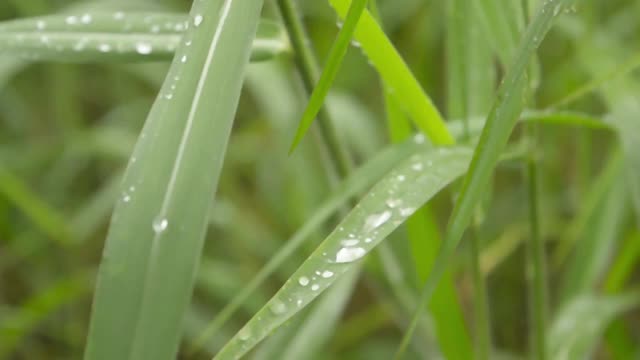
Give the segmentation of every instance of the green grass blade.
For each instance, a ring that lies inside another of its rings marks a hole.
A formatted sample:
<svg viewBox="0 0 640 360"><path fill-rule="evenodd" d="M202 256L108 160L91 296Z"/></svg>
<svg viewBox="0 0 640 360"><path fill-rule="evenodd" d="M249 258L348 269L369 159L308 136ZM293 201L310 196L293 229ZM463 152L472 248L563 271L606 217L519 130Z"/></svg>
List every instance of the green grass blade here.
<svg viewBox="0 0 640 360"><path fill-rule="evenodd" d="M614 296L597 296L587 295L576 298L561 309L547 334L551 359L581 359L590 358L594 349L607 325L618 316L640 305L640 294L637 290Z"/></svg>
<svg viewBox="0 0 640 360"><path fill-rule="evenodd" d="M424 132L435 144L453 144L454 140L445 125L441 115L430 99L424 92L417 80L381 28L368 11L365 10L355 30L354 37L359 42L364 53L377 71L388 88L392 91L397 102L411 118L420 130ZM340 17L344 19L352 0L328 0Z"/></svg>
<svg viewBox="0 0 640 360"><path fill-rule="evenodd" d="M290 148L289 153L293 152L308 130L323 105L330 88L334 81L351 41L354 32L361 16L366 8L367 0L354 0L350 7L343 25L331 49L324 69L306 107Z"/></svg>
<svg viewBox="0 0 640 360"><path fill-rule="evenodd" d="M218 181L247 63L250 55L251 43L257 27L262 1L211 0L193 3L190 25L150 114L134 151L123 182L123 195L116 204L99 273L85 359L170 359L175 357L180 339L182 319L191 296L195 272L203 243L209 208Z"/></svg>
<svg viewBox="0 0 640 360"><path fill-rule="evenodd" d="M0 23L0 53L32 61L52 61L77 63L90 62L145 62L172 59L185 31L188 27L188 16L184 14L149 12L99 12L93 11L16 20ZM263 61L289 51L289 45L284 30L278 23L267 20L261 20L257 34L253 42L251 61Z"/></svg>
<svg viewBox="0 0 640 360"><path fill-rule="evenodd" d="M383 151L356 171L346 179L335 189L333 195L326 199L306 221L302 227L272 256L268 262L254 277L217 315L193 344L192 350L197 350L227 322L235 312L284 262L292 254L309 238L338 210L352 197L364 191L371 186L398 162L416 152L420 147L412 141L410 141Z"/></svg>
<svg viewBox="0 0 640 360"><path fill-rule="evenodd" d="M428 150L415 155L401 163L375 186L359 203L354 209L309 257L274 296L225 346L214 358L222 360L239 358L278 327L293 316L347 272L351 270L380 242L428 200L465 171L470 157L469 149L453 147Z"/></svg>
<svg viewBox="0 0 640 360"><path fill-rule="evenodd" d="M541 41L552 26L554 18L564 10L572 0L556 0L544 2L526 32L514 62L507 73L503 82L499 88L496 101L489 115L475 152L469 171L466 176L447 228L447 233L442 248L431 273L422 291L421 304L429 300L438 282L445 272L481 198L501 153L504 148L524 106L525 88L527 84L527 69L532 58ZM419 306L409 328L402 341L396 358L401 358L412 334L423 307Z"/></svg>

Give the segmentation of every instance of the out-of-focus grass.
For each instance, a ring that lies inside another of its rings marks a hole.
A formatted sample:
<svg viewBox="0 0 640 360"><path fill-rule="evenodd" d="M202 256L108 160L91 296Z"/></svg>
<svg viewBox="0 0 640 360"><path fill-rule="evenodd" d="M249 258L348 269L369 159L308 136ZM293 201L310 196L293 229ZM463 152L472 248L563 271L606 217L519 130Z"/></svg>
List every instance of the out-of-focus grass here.
<svg viewBox="0 0 640 360"><path fill-rule="evenodd" d="M154 98L167 75L169 51L153 63L121 57L99 62L100 51L74 59L83 64L59 64L54 56L36 62L11 57L0 48L0 357L15 359L79 358L85 349L95 279L115 199L122 199L121 176ZM628 358L639 354L640 334L637 329L638 229L638 151L640 84L637 59L640 48L640 3L633 0L579 1L557 16L555 24L526 68L534 90L516 128L514 138L528 135L521 124L540 123L535 151L542 171L539 192L541 236L549 256L550 312L547 354L551 360L569 352L574 358ZM209 360L270 299L346 215L338 207L349 197L326 176L327 157L316 133L306 137L292 156L286 154L307 99L290 53L248 68L215 199L211 204L201 264L194 277L196 286L185 315L180 357ZM391 143L413 134L412 120L427 131L427 122L443 114L457 143L476 145L497 88L514 59L526 25L521 7L495 0L474 1L465 16L453 10L469 1L429 2L414 0L377 0L381 27L368 12L354 33L362 47L350 46L324 105L357 167L379 163L369 161ZM307 357L311 348L316 359L389 359L394 353L418 303L418 287L431 269L438 238L450 216L456 186L439 195L382 243L377 257L366 256L356 275L326 292L338 293L312 302L247 357L265 359ZM477 240L480 272L486 275L492 355L523 357L530 352L524 336L532 330L526 315L524 252L529 220L526 186L520 175L521 159L504 162L491 175L491 189L485 192L473 233ZM449 263L443 291L421 317L407 358L469 358L478 337L473 274L468 261L469 235ZM81 16L87 13L171 12L185 17L191 1L86 3L70 1L14 0L0 3L0 20L13 20L36 16ZM338 12L345 16L349 0L296 1L318 57L325 60L337 33ZM358 172L363 184L374 184L391 168L389 164ZM235 311L213 325L216 330L194 351L194 344L231 301ZM299 230L306 233L305 242L285 256L276 255ZM274 2L266 2L262 19L279 22ZM454 319L469 335L442 327L447 319ZM318 220L318 208L337 199L335 205ZM254 289L251 296L238 297L249 283ZM532 16L542 1L528 1ZM205 144L220 134L201 134ZM12 40L9 33L1 32L0 39ZM185 218L206 215L183 212ZM456 338L464 342L452 351Z"/></svg>

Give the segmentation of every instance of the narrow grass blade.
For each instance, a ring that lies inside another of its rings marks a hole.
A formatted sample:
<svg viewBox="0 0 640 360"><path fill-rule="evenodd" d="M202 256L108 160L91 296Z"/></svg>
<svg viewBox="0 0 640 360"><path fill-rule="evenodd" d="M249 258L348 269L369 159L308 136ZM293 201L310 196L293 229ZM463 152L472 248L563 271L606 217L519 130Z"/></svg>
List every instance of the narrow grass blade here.
<svg viewBox="0 0 640 360"><path fill-rule="evenodd" d="M180 338L182 319L190 300L194 277L203 244L209 209L218 181L254 35L258 24L262 1L209 0L194 2L188 28L183 38L164 84L151 110L132 156L123 181L123 194L116 204L98 277L85 359L170 359L175 358Z"/></svg>
<svg viewBox="0 0 640 360"><path fill-rule="evenodd" d="M147 12L99 12L93 11L16 20L0 23L0 53L32 61L52 61L77 63L90 62L145 62L172 59L185 31L188 27L188 15L182 14ZM289 45L283 28L273 21L263 20L259 24L257 35L253 42L251 61L261 61L270 59L289 50Z"/></svg>
<svg viewBox="0 0 640 360"><path fill-rule="evenodd" d="M607 325L618 316L640 305L640 294L637 290L614 296L597 296L587 295L576 298L561 309L547 334L550 351L551 359L581 359L590 358L592 353Z"/></svg>
<svg viewBox="0 0 640 360"><path fill-rule="evenodd" d="M383 151L356 171L339 185L334 191L333 195L326 199L306 221L302 227L272 256L268 262L255 276L217 315L193 344L192 350L197 350L226 323L240 306L284 263L286 259L298 249L314 232L318 231L323 224L352 197L364 191L371 186L401 160L406 158L420 149L420 146L412 141L408 141L403 144Z"/></svg>
<svg viewBox="0 0 640 360"><path fill-rule="evenodd" d="M215 359L237 359L250 350L276 328L289 319L360 262L359 261L418 208L465 171L471 154L466 148L452 147L428 150L415 155L400 164L374 187L289 279L272 299L234 336L216 356Z"/></svg>
<svg viewBox="0 0 640 360"><path fill-rule="evenodd" d="M525 89L528 84L526 80L528 65L540 43L553 24L554 17L560 14L573 0L553 0L544 2L527 30L514 62L507 73L503 82L498 91L497 98L490 113L476 149L472 163L466 176L447 228L447 232L443 246L427 281L422 291L421 304L429 300L437 284L443 275L473 215L475 208L481 199L491 175L501 153L504 148L524 106ZM407 345L410 340L418 318L424 307L420 305L402 341L396 359L401 358Z"/></svg>
<svg viewBox="0 0 640 360"><path fill-rule="evenodd" d="M363 51L388 87L403 110L408 114L418 127L422 131L436 144L453 144L454 140L445 125L441 115L430 99L425 93L407 65L369 12L365 10L355 30L354 37L360 44ZM340 17L344 19L352 0L328 0Z"/></svg>
<svg viewBox="0 0 640 360"><path fill-rule="evenodd" d="M350 7L344 23L333 45L321 76L312 94L306 107L290 148L289 153L293 152L308 130L318 113L322 107L330 88L334 81L348 48L357 24L367 4L367 0L354 0Z"/></svg>

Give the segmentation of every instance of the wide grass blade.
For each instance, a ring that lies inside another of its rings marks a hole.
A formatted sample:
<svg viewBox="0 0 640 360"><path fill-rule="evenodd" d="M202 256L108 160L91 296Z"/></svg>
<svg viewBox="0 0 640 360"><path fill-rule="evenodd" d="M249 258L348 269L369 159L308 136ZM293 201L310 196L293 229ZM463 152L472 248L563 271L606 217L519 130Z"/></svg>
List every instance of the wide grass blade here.
<svg viewBox="0 0 640 360"><path fill-rule="evenodd" d="M401 107L411 118L420 130L424 132L436 144L453 144L454 140L445 125L440 113L431 100L425 93L411 71L378 24L369 12L365 9L353 35L372 65L376 70ZM328 0L343 20L346 16L352 0Z"/></svg>
<svg viewBox="0 0 640 360"><path fill-rule="evenodd" d="M422 303L429 300L438 282L445 272L465 231L482 196L500 155L505 146L523 108L527 84L527 69L532 58L541 41L552 26L554 18L560 14L573 0L553 0L544 2L526 32L517 54L516 58L506 75L498 91L497 98L487 120L474 154L474 158L465 179L457 201L448 224L445 241L431 273L422 291L421 304L418 308L410 326L402 341L396 358L401 358L407 345L410 340L418 318L423 309Z"/></svg>
<svg viewBox="0 0 640 360"><path fill-rule="evenodd" d="M207 223L209 207L217 185L252 43L258 23L262 1L209 0L194 2L189 21L189 25L166 79L148 117L125 174L122 197L117 202L107 240L99 273L85 359L171 359L175 357L180 339L182 319L189 302Z"/></svg>
<svg viewBox="0 0 640 360"><path fill-rule="evenodd" d="M401 163L378 183L359 203L288 280L278 292L225 346L214 359L237 359L250 350L275 329L293 316L346 273L351 270L380 242L419 208L448 184L464 173L471 155L469 149L457 147L432 149L414 155Z"/></svg>
<svg viewBox="0 0 640 360"><path fill-rule="evenodd" d="M189 27L188 16L184 14L153 12L118 12L91 11L16 20L0 23L0 53L28 60L68 62L76 63L89 62L146 62L172 59L184 33ZM261 61L270 59L289 50L289 44L284 30L278 23L263 19L259 24L257 35L254 40L251 57L252 61Z"/></svg>
<svg viewBox="0 0 640 360"><path fill-rule="evenodd" d="M323 71L306 107L290 148L289 153L293 152L308 130L322 107L329 90L335 79L350 43L357 24L366 6L368 0L354 0L350 7L345 20L331 49Z"/></svg>

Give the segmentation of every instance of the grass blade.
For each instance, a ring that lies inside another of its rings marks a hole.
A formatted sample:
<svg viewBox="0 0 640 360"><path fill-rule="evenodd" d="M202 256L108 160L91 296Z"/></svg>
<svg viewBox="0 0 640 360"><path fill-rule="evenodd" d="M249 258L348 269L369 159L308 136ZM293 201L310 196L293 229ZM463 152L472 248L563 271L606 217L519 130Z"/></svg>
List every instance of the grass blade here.
<svg viewBox="0 0 640 360"><path fill-rule="evenodd" d="M116 204L99 273L85 359L173 359L178 349L182 319L191 296L195 272L203 243L209 207L217 184L253 38L257 27L262 1L211 0L193 3L189 29L184 36L165 82L153 106L132 157L123 182L124 194Z"/></svg>
<svg viewBox="0 0 640 360"><path fill-rule="evenodd" d="M429 150L415 155L403 162L378 183L289 279L278 292L224 347L214 358L222 360L239 358L272 332L313 300L343 275L358 265L359 261L418 208L465 171L471 154L468 149L456 147Z"/></svg>
<svg viewBox="0 0 640 360"><path fill-rule="evenodd" d="M420 130L424 132L436 145L453 144L454 140L445 125L441 115L430 99L424 92L413 74L379 25L369 12L365 10L355 30L354 37L361 45L363 51L386 85L393 93L397 102L411 118ZM343 20L346 16L351 0L328 0Z"/></svg>
<svg viewBox="0 0 640 360"><path fill-rule="evenodd" d="M306 107L290 148L289 153L293 152L306 133L316 117L323 105L324 101L335 78L346 53L357 24L367 4L367 0L354 0L350 7L344 23L330 51L329 56L321 76L312 94Z"/></svg>
<svg viewBox="0 0 640 360"><path fill-rule="evenodd" d="M188 27L188 16L184 14L153 12L116 12L92 11L8 21L0 23L0 53L28 60L68 62L78 63L89 62L120 62L127 61L145 62L172 59L185 31ZM284 30L278 23L263 19L259 25L257 35L253 42L251 61L261 61L270 59L277 55L289 51L289 45Z"/></svg>
<svg viewBox="0 0 640 360"><path fill-rule="evenodd" d="M437 284L444 273L473 215L475 208L481 199L491 175L501 153L504 148L524 106L525 89L527 85L527 67L540 43L553 24L553 19L565 9L572 0L555 0L544 2L525 34L515 60L498 91L497 99L489 115L471 164L449 222L445 241L431 273L422 291L420 304L428 302ZM423 307L420 305L401 343L396 358L401 358L410 339Z"/></svg>

